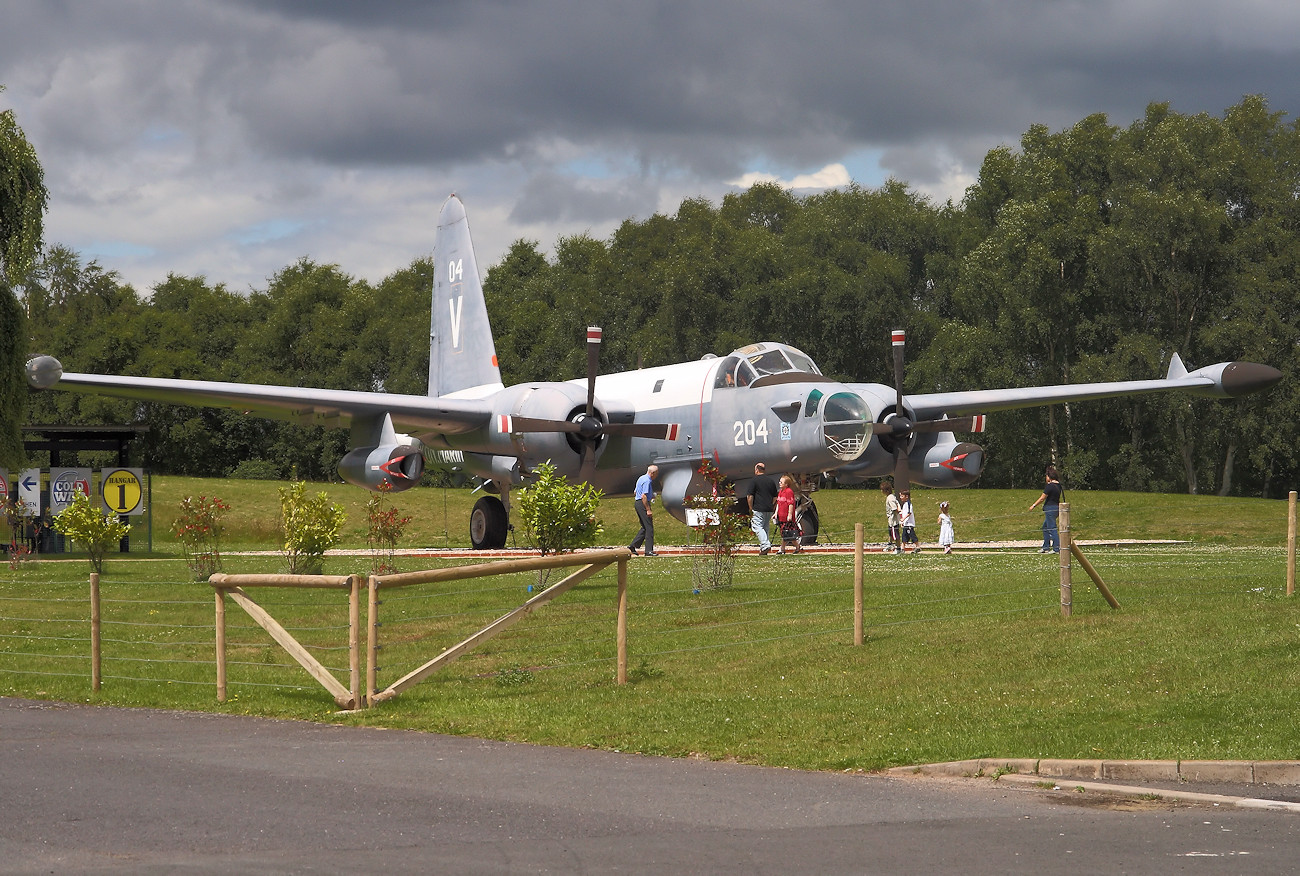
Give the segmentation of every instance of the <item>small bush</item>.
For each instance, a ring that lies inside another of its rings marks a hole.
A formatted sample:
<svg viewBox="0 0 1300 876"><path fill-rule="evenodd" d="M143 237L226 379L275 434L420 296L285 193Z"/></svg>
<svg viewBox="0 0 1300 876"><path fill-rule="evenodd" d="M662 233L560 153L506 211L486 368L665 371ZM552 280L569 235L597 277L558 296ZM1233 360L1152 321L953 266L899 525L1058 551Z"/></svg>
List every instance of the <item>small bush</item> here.
<svg viewBox="0 0 1300 876"><path fill-rule="evenodd" d="M130 526L105 515L85 494L77 493L71 505L54 517L53 526L58 531L86 548L93 573L102 573L108 549L129 534Z"/></svg>
<svg viewBox="0 0 1300 876"><path fill-rule="evenodd" d="M603 493L587 484L571 485L555 466L548 462L537 467L534 483L518 493L516 501L519 517L523 521L528 542L542 554L566 552L593 545L602 531L602 525L595 515Z"/></svg>
<svg viewBox="0 0 1300 876"><path fill-rule="evenodd" d="M283 538L282 552L287 560L290 574L320 574L323 569L323 559L326 551L339 542L346 515L342 508L329 502L328 495L322 491L311 497L306 495L306 483L299 481L279 489Z"/></svg>
<svg viewBox="0 0 1300 876"><path fill-rule="evenodd" d="M243 460L229 471L229 477L236 479L263 480L280 480L283 475L280 467L270 461L259 459Z"/></svg>
<svg viewBox="0 0 1300 876"><path fill-rule="evenodd" d="M379 485L378 492L372 493L366 503L368 524L367 533L367 544L371 553L372 562L371 573L377 576L396 571L394 559L397 543L413 517L400 513L387 497L393 487L385 480Z"/></svg>
<svg viewBox="0 0 1300 876"><path fill-rule="evenodd" d="M187 565L198 580L203 580L221 569L220 539L223 529L222 518L230 509L230 505L215 496L210 498L202 495L196 498L188 496L180 500L180 513L171 526L171 531L182 544Z"/></svg>

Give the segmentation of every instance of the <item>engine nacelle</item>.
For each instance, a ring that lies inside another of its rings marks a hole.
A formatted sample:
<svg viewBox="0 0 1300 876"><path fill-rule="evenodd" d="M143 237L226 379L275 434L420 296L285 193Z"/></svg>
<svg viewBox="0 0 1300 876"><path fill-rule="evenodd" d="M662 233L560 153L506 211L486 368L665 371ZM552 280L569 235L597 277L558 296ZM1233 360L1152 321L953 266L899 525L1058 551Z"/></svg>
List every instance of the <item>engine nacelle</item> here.
<svg viewBox="0 0 1300 876"><path fill-rule="evenodd" d="M914 450L908 461L908 466L914 481L929 487L942 488L965 486L975 481L982 472L986 459L985 450L980 446L970 442L942 442L927 448Z"/></svg>
<svg viewBox="0 0 1300 876"><path fill-rule="evenodd" d="M406 443L354 448L340 460L338 471L344 481L376 491L382 483L387 483L393 492L403 491L418 484L424 469L423 444L413 439Z"/></svg>

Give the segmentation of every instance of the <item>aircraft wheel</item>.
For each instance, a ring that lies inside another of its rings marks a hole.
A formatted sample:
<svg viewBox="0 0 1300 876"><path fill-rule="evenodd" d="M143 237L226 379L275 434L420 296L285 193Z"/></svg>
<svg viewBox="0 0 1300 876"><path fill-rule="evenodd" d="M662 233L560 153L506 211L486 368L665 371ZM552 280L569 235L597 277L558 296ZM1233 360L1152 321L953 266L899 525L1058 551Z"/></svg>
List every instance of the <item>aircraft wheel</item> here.
<svg viewBox="0 0 1300 876"><path fill-rule="evenodd" d="M810 501L807 507L800 516L799 523L802 534L800 540L800 545L816 545L819 528L819 516L815 504Z"/></svg>
<svg viewBox="0 0 1300 876"><path fill-rule="evenodd" d="M470 518L470 536L472 545L475 549L484 550L499 549L505 547L508 524L508 518L502 501L494 496L484 496L475 503Z"/></svg>

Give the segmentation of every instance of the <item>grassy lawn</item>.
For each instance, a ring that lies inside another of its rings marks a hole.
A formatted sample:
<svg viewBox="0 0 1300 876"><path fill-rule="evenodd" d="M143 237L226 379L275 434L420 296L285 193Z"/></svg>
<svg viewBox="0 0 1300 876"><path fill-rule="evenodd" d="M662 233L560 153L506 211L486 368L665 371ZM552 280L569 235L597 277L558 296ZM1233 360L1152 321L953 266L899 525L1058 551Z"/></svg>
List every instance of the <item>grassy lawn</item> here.
<svg viewBox="0 0 1300 876"><path fill-rule="evenodd" d="M104 685L96 694L89 686L87 564L77 559L0 566L0 695L251 714L415 729L531 742L825 769L862 769L982 756L1043 757L1295 759L1294 692L1300 682L1300 605L1285 596L1286 502L1116 493L1067 493L1080 538L1176 538L1180 545L1089 548L1089 556L1123 606L1113 611L1079 569L1074 578L1073 617L1060 617L1057 558L974 546L947 558L932 551L913 557L867 555L865 596L866 644L852 645L852 555L741 556L732 588L694 592L690 556L635 560L630 566L630 684L613 683L615 575L602 573L413 689L364 713L337 714L331 698L240 612L230 605L230 700L215 702L212 590L191 579L163 519L182 494L215 492L233 504L228 549L273 549L277 504L275 483L154 480L155 555L111 558L104 581ZM384 686L527 599L534 575L512 576L383 592L379 686ZM1042 514L1026 512L1037 491L918 491L923 541L935 538L930 504L952 501L960 543L1036 538ZM346 599L335 593L259 589L252 593L346 682ZM415 520L407 546L465 546L470 494L460 490L417 490L393 498ZM866 522L869 542L882 540L883 506L877 492L838 490L818 494L824 530L835 541L850 542L854 522ZM602 506L608 544L626 543L636 526L630 502L615 498ZM361 490L322 486L349 508L348 547L364 547ZM275 556L230 556L225 571L282 571ZM366 572L366 557L328 557L328 573ZM662 544L686 544L689 531L664 517L658 529ZM464 561L404 558L403 570Z"/></svg>

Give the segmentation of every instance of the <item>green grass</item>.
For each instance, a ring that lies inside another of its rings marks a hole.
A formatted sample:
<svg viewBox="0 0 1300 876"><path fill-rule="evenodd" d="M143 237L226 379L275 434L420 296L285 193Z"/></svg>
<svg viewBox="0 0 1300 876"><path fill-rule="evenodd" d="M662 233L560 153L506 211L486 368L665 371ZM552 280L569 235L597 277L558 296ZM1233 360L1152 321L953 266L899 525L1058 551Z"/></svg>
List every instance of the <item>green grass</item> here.
<svg viewBox="0 0 1300 876"><path fill-rule="evenodd" d="M1073 617L1060 617L1057 560L1025 551L969 550L950 557L867 555L865 645L852 645L852 555L740 557L731 589L693 593L689 556L634 561L630 566L630 684L614 684L614 574L603 573L399 697L363 713L337 714L331 698L230 604L230 700L215 702L212 590L192 581L168 540L155 539L161 557L110 560L104 584L104 680L100 693L89 691L87 566L83 559L0 567L0 695L239 713L434 731L531 742L823 769L867 770L902 764L981 757L1295 759L1294 692L1300 683L1300 603L1285 596L1285 502L1207 497L1069 493L1079 535L1094 538L1174 538L1191 544L1089 549L1090 558L1123 606L1112 611L1081 570L1074 573ZM526 599L532 576L514 576L383 592L379 687L381 688ZM346 599L335 593L259 589L252 593L346 680ZM949 491L962 541L1036 537L1041 515L1025 511L1036 491ZM252 536L274 518L275 484L154 480L155 503L206 488L233 502L231 545L269 549ZM828 529L849 541L854 520L866 521L869 540L879 541L880 495L867 491L824 491L817 500ZM444 503L459 530L472 499L460 491L429 490L395 496L397 505L420 520L418 543L438 544ZM602 510L611 545L631 537L631 502L610 499ZM278 557L231 556L226 571L282 571ZM365 557L329 557L327 573L365 572ZM661 524L663 543L686 543L686 530ZM447 565L451 561L403 559L402 569ZM929 490L916 496L922 509L942 496ZM337 496L360 505L365 497L340 487Z"/></svg>
<svg viewBox="0 0 1300 876"><path fill-rule="evenodd" d="M1286 502L1201 496L1067 491L1074 529L1084 538L1167 538L1205 543L1281 545L1285 540ZM180 499L187 495L218 495L232 505L222 546L230 550L275 549L279 516L278 482L155 477L152 484L154 551L179 556L179 548L168 532ZM936 539L939 501L950 501L959 541L1038 539L1043 513L1027 511L1039 490L917 490L913 495L922 541ZM468 516L475 501L483 495L466 489L419 488L391 496L395 506L413 518L402 544L407 547L469 547ZM852 544L854 523L865 523L868 543L884 541L883 502L879 491L867 489L835 489L816 492L824 540ZM346 484L309 485L309 494L322 490L347 510L344 546L365 547L367 492ZM603 544L629 544L639 525L629 498L609 498L602 502ZM686 545L689 540L689 529L662 512L656 515L656 541L666 545ZM137 519L132 544L145 545L149 541L144 519ZM513 536L515 546L527 547L522 531Z"/></svg>

